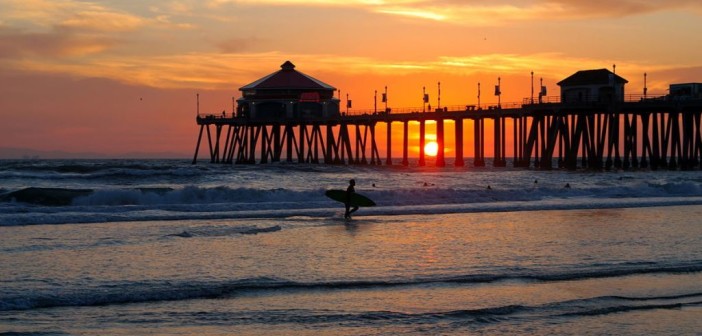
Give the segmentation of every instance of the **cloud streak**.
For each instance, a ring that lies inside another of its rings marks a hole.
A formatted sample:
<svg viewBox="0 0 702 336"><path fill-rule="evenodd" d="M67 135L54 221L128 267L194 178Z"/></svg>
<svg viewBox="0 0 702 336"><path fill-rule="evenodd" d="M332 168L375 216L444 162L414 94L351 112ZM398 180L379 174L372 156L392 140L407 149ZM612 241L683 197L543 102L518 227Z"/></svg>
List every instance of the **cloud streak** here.
<svg viewBox="0 0 702 336"><path fill-rule="evenodd" d="M104 57L79 64L41 61L26 59L14 63L12 67L29 71L71 75L76 76L106 78L125 83L161 88L231 89L238 85L243 85L276 70L281 63L288 59L294 62L301 71L311 74L320 73L334 73L344 76L419 76L429 74L452 76L473 76L480 73L491 73L501 75L525 74L534 71L561 78L583 68L600 68L606 66L600 60L566 57L562 54L550 53L524 55L514 54L494 54L474 56L443 56L423 61L390 61L381 59L324 54L300 54L294 55L277 52L243 54L197 53L163 56L126 58L122 57ZM631 63L619 63L620 68L635 72L672 70L680 65L662 65L654 66Z"/></svg>
<svg viewBox="0 0 702 336"><path fill-rule="evenodd" d="M494 1L488 4L484 1L430 0L351 0L347 1L333 0L211 0L209 6L215 8L232 4L252 6L294 6L317 7L346 7L364 10L375 13L424 20L440 21L452 24L470 26L490 26L507 24L512 22L537 21L556 21L580 19L622 17L663 11L684 10L694 10L702 14L702 2L695 0L652 0L648 1L632 0L611 1L607 0L560 0Z"/></svg>
<svg viewBox="0 0 702 336"><path fill-rule="evenodd" d="M63 29L77 29L98 32L102 31L107 32L123 32L134 31L145 24L145 20L136 16L124 13L120 13L104 10L99 10L95 11L82 11L71 16L60 22L57 26Z"/></svg>
<svg viewBox="0 0 702 336"><path fill-rule="evenodd" d="M55 31L45 33L29 32L16 29L0 27L0 59L32 56L45 57L79 57L102 52L119 43L116 39L108 37L96 36L78 35Z"/></svg>

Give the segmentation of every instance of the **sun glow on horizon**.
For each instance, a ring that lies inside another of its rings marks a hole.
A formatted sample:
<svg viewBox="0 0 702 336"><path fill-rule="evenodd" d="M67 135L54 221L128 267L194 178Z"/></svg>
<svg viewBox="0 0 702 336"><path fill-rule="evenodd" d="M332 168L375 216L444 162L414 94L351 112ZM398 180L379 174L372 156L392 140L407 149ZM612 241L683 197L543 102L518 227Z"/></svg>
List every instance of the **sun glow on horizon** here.
<svg viewBox="0 0 702 336"><path fill-rule="evenodd" d="M438 153L438 143L435 141L430 141L425 144L424 149L425 155L430 156L436 156Z"/></svg>

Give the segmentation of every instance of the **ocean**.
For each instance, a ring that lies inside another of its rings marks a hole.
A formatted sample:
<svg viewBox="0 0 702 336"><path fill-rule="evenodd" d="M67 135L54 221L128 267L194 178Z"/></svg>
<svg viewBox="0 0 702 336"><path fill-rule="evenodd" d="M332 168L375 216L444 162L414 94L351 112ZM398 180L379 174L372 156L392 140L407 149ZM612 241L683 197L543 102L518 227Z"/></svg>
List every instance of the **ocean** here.
<svg viewBox="0 0 702 336"><path fill-rule="evenodd" d="M702 324L702 179L700 171L546 171L516 168L357 166L279 163L263 165L190 164L189 160L0 160L0 335L502 335L506 334L563 335L699 335ZM373 199L378 206L362 208L346 221L343 205L323 196L326 189L346 189L349 179L356 179L356 191Z"/></svg>

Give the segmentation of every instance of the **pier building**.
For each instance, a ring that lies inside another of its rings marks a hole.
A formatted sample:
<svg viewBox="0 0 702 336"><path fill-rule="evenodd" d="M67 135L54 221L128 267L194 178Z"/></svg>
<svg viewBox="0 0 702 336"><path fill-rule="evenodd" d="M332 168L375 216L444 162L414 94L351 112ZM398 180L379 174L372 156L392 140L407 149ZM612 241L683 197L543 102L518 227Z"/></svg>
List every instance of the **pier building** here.
<svg viewBox="0 0 702 336"><path fill-rule="evenodd" d="M625 97L624 86L628 81L612 72L607 69L598 69L594 70L585 70L579 71L558 83L561 89L561 101L565 103L574 102L609 102L614 101L623 102Z"/></svg>
<svg viewBox="0 0 702 336"><path fill-rule="evenodd" d="M287 61L281 65L281 70L274 72L240 88L242 95L237 101L237 116L253 120L272 120L277 119L281 120L337 117L339 113L339 99L334 97L335 88L310 76L296 70L293 62Z"/></svg>
<svg viewBox="0 0 702 336"><path fill-rule="evenodd" d="M687 100L702 99L702 83L680 83L678 84L671 84L669 87L669 94L672 99L677 100Z"/></svg>

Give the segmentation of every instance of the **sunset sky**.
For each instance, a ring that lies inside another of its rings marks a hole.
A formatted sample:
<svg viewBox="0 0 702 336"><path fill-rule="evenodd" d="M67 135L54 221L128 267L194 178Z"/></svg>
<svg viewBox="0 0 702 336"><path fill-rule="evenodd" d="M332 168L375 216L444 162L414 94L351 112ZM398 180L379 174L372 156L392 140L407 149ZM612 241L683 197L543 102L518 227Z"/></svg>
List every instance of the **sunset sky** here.
<svg viewBox="0 0 702 336"><path fill-rule="evenodd" d="M0 146L76 152L97 152L119 157L134 152L171 152L187 157L193 153L197 135L195 94L200 93L201 112L231 111L232 97L240 97L238 88L276 70L288 59L301 71L340 89L343 97L349 94L355 109L373 108L373 92L388 86L390 108L421 106L421 87L425 86L434 106L437 98L437 82L441 82L441 105L476 104L478 82L482 83L481 103L497 102L492 90L500 76L504 102L518 101L530 95L531 71L547 85L549 95L559 95L556 83L578 70L616 67L617 74L629 80L626 93L641 94L643 87L643 74L647 72L649 94L665 94L669 83L702 82L702 2L698 0L498 0L494 1L424 0L277 0L129 1L0 0Z"/></svg>

